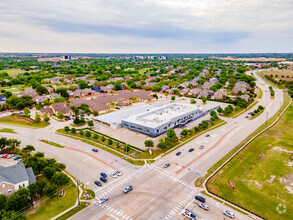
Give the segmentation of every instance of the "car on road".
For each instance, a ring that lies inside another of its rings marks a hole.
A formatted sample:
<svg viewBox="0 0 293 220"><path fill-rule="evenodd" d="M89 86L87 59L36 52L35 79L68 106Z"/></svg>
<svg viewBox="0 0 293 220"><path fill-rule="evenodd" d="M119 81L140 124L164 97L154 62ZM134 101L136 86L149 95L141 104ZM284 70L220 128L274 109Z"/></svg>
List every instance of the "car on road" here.
<svg viewBox="0 0 293 220"><path fill-rule="evenodd" d="M208 205L207 205L203 203L199 203L198 206L203 209L207 211L209 210L209 209Z"/></svg>
<svg viewBox="0 0 293 220"><path fill-rule="evenodd" d="M116 178L117 176L116 172L113 173L109 175L112 176L110 177Z"/></svg>
<svg viewBox="0 0 293 220"><path fill-rule="evenodd" d="M125 194L132 190L133 188L131 185L127 187L123 190L123 194L124 192Z"/></svg>
<svg viewBox="0 0 293 220"><path fill-rule="evenodd" d="M17 155L19 156L15 156L14 160L17 160L21 158L21 156Z"/></svg>
<svg viewBox="0 0 293 220"><path fill-rule="evenodd" d="M194 197L196 198L195 199L203 203L207 200L203 197L198 195Z"/></svg>
<svg viewBox="0 0 293 220"><path fill-rule="evenodd" d="M190 211L188 210L184 210L182 214L189 219L194 220L196 219L196 215Z"/></svg>
<svg viewBox="0 0 293 220"><path fill-rule="evenodd" d="M205 137L210 137L210 134L206 134Z"/></svg>
<svg viewBox="0 0 293 220"><path fill-rule="evenodd" d="M122 176L122 173L120 171L116 171L116 175L118 176Z"/></svg>
<svg viewBox="0 0 293 220"><path fill-rule="evenodd" d="M101 175L101 176L105 178L107 178L107 174L103 172L99 174Z"/></svg>
<svg viewBox="0 0 293 220"><path fill-rule="evenodd" d="M235 218L235 214L229 211L230 210L225 210L224 209L223 214L233 219Z"/></svg>
<svg viewBox="0 0 293 220"><path fill-rule="evenodd" d="M97 148L93 148L92 151L94 152L98 152L98 149Z"/></svg>
<svg viewBox="0 0 293 220"><path fill-rule="evenodd" d="M200 145L199 148L200 149L204 149L204 145Z"/></svg>
<svg viewBox="0 0 293 220"><path fill-rule="evenodd" d="M7 158L9 154L5 154L2 158Z"/></svg>
<svg viewBox="0 0 293 220"><path fill-rule="evenodd" d="M166 163L164 166L164 168L166 168L170 166L170 163Z"/></svg>
<svg viewBox="0 0 293 220"><path fill-rule="evenodd" d="M194 151L194 148L190 148L189 151L190 152Z"/></svg>
<svg viewBox="0 0 293 220"><path fill-rule="evenodd" d="M85 121L89 121L89 118L85 118Z"/></svg>
<svg viewBox="0 0 293 220"><path fill-rule="evenodd" d="M107 196L103 196L98 202L98 204L102 204L108 200L108 197Z"/></svg>
<svg viewBox="0 0 293 220"><path fill-rule="evenodd" d="M7 159L12 159L10 158L14 157L14 154L9 154L7 157Z"/></svg>
<svg viewBox="0 0 293 220"><path fill-rule="evenodd" d="M101 186L102 186L102 183L100 181L96 180L95 183L96 185Z"/></svg>
<svg viewBox="0 0 293 220"><path fill-rule="evenodd" d="M249 118L249 116L245 116L245 118Z"/></svg>
<svg viewBox="0 0 293 220"><path fill-rule="evenodd" d="M107 179L104 177L100 177L100 180L105 183L107 182Z"/></svg>
<svg viewBox="0 0 293 220"><path fill-rule="evenodd" d="M180 151L176 153L176 156L178 156L182 153Z"/></svg>

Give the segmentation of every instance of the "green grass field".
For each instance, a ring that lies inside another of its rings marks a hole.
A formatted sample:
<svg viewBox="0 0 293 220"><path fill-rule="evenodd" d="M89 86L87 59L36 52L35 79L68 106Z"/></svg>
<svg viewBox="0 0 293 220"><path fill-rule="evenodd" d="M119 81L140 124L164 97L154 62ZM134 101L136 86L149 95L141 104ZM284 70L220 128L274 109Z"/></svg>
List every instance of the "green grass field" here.
<svg viewBox="0 0 293 220"><path fill-rule="evenodd" d="M28 220L48 220L52 218L66 210L74 205L76 201L77 197L77 191L76 186L72 183L74 182L70 182L69 187L65 190L64 191L64 196L61 198L57 196L52 199L47 199L44 204L41 205L35 213L27 217Z"/></svg>
<svg viewBox="0 0 293 220"><path fill-rule="evenodd" d="M9 133L16 133L13 129L7 128L0 128L0 132Z"/></svg>
<svg viewBox="0 0 293 220"><path fill-rule="evenodd" d="M27 87L23 85L14 85L10 87L6 86L4 87L0 87L1 89L2 90L6 90L12 92L12 93L17 92L21 92L25 91L25 90L30 88L31 87Z"/></svg>
<svg viewBox="0 0 293 220"><path fill-rule="evenodd" d="M25 70L17 69L6 69L4 70L0 70L0 73L4 72L8 73L9 76L18 75L18 74L26 72Z"/></svg>
<svg viewBox="0 0 293 220"><path fill-rule="evenodd" d="M18 126L23 127L38 128L42 128L46 127L51 123L45 122L43 122L43 121L37 124L38 123L31 124L23 121L19 121L19 120L11 116L4 116L6 117L1 117L0 120L0 124L6 124Z"/></svg>
<svg viewBox="0 0 293 220"><path fill-rule="evenodd" d="M290 193L287 188L293 177L293 167L290 159L293 152L293 139L292 132L293 110L293 105L291 104L287 111L275 125L267 131L262 134L258 137L245 148L225 166L208 182L207 186L210 191L232 202L258 214L267 219L292 219L293 213L293 193ZM280 203L286 205L286 212L282 214L278 214L277 207ZM234 192L227 182L231 180L235 188ZM288 98L285 104L288 103Z"/></svg>

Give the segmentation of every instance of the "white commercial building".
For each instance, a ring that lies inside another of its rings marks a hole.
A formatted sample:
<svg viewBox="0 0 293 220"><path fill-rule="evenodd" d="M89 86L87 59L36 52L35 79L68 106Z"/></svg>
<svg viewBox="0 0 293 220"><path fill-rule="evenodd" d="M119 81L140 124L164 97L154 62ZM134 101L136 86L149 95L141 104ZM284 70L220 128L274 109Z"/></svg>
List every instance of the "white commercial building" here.
<svg viewBox="0 0 293 220"><path fill-rule="evenodd" d="M159 135L163 133L167 130L179 126L183 126L189 122L201 117L209 111L204 112L202 107L199 107L195 105L189 104L177 103L174 103L158 107L142 113L131 115L122 120L122 126L129 129L144 133L150 136L154 137Z"/></svg>

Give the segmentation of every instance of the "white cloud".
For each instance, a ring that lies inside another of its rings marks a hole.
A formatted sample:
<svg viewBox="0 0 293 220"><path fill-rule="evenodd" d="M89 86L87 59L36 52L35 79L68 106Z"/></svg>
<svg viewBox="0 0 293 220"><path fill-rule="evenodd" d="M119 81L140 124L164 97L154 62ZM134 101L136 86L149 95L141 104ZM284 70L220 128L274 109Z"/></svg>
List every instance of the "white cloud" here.
<svg viewBox="0 0 293 220"><path fill-rule="evenodd" d="M191 53L208 52L292 52L293 32L293 0L287 0L206 0L142 0L138 1L124 0L41 0L16 0L12 1L4 0L0 2L0 51L73 52L187 52Z"/></svg>

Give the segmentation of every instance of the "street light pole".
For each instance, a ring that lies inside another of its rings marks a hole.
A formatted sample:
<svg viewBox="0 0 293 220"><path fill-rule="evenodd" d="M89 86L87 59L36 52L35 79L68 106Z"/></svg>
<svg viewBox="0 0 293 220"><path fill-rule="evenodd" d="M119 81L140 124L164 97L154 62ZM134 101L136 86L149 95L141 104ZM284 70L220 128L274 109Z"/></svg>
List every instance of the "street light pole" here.
<svg viewBox="0 0 293 220"><path fill-rule="evenodd" d="M76 182L77 180L77 185L78 199L78 207L80 207L80 203L79 192L79 180L77 178Z"/></svg>

